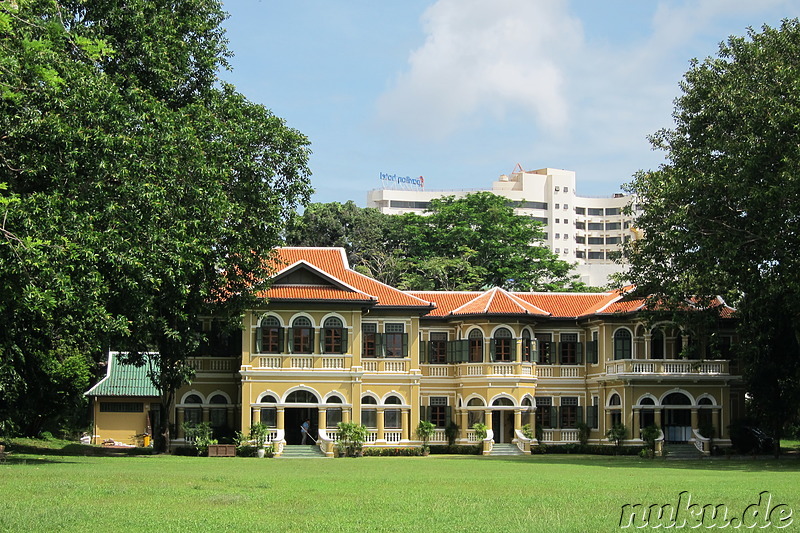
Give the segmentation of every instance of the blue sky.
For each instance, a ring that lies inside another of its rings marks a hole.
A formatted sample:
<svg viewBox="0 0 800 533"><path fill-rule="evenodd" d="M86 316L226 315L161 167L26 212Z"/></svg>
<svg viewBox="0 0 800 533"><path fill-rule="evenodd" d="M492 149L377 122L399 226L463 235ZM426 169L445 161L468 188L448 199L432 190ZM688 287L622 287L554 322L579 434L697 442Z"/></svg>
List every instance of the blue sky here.
<svg viewBox="0 0 800 533"><path fill-rule="evenodd" d="M486 188L501 174L510 173L517 163L530 170L547 167L575 170L580 195L605 196L617 191L637 170L657 167L664 155L651 149L646 136L672 124L673 101L691 59L716 55L719 43L731 35L745 35L747 26L778 25L781 19L800 16L799 0L266 0L226 0L223 6L230 16L225 25L233 54L232 71L220 75L253 101L260 103L310 138L313 154L310 162L315 202L352 201L365 206L367 190L381 187L380 172L415 177L424 175L426 190Z"/></svg>

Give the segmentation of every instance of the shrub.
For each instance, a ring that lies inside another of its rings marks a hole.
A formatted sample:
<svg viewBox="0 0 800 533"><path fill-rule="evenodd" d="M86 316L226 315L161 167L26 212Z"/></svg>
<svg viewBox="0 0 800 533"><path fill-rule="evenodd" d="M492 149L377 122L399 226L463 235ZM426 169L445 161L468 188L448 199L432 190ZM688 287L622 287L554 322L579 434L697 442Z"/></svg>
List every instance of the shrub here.
<svg viewBox="0 0 800 533"><path fill-rule="evenodd" d="M473 424L472 428L475 432L476 436L478 440L482 441L487 438L488 432L488 428L484 423L477 423Z"/></svg>
<svg viewBox="0 0 800 533"><path fill-rule="evenodd" d="M445 429L445 434L448 441L448 445L453 446L455 443L460 427L452 421L448 423Z"/></svg>
<svg viewBox="0 0 800 533"><path fill-rule="evenodd" d="M361 455L363 450L363 444L366 440L368 435L368 430L366 426L353 422L338 422L337 446L341 457L353 457Z"/></svg>
<svg viewBox="0 0 800 533"><path fill-rule="evenodd" d="M192 443L195 450L198 456L207 454L208 446L213 444L217 444L216 440L212 438L212 430L210 422L205 422L197 424L189 422L182 425L184 432L186 441Z"/></svg>
<svg viewBox="0 0 800 533"><path fill-rule="evenodd" d="M363 449L363 456L421 456L423 453L423 447L402 447L384 448L372 447Z"/></svg>
<svg viewBox="0 0 800 533"><path fill-rule="evenodd" d="M430 448L430 454L446 454L469 455L481 455L481 445L432 445Z"/></svg>
<svg viewBox="0 0 800 533"><path fill-rule="evenodd" d="M638 455L643 448L639 446L623 446L619 448L615 446L590 444L584 445L573 443L568 444L552 445L540 445L531 447L531 455L548 454L579 454L602 455L616 455L633 456Z"/></svg>
<svg viewBox="0 0 800 533"><path fill-rule="evenodd" d="M525 437L529 439L533 439L534 437L533 430L532 432L530 424L525 424L521 429L522 432Z"/></svg>

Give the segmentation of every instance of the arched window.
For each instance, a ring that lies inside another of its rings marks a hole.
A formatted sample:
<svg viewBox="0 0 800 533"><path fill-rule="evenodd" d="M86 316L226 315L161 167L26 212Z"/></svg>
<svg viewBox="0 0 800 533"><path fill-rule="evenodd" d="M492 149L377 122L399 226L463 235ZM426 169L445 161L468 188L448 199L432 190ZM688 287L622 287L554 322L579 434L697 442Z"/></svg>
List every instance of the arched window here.
<svg viewBox="0 0 800 533"><path fill-rule="evenodd" d="M532 358L532 341L530 332L527 329L522 331L522 360L525 362L531 362Z"/></svg>
<svg viewBox="0 0 800 533"><path fill-rule="evenodd" d="M326 401L327 410L326 411L326 428L334 429L338 427L338 423L342 421L342 409L341 404L343 403L341 398L337 396L330 396Z"/></svg>
<svg viewBox="0 0 800 533"><path fill-rule="evenodd" d="M199 405L202 404L202 400L200 396L195 394L190 394L184 399L184 404L199 404L195 407L188 407L184 408L184 422L192 424L200 424L202 421L202 409Z"/></svg>
<svg viewBox="0 0 800 533"><path fill-rule="evenodd" d="M664 359L665 347L665 340L663 331L657 328L652 330L651 337L651 348L650 353L652 359Z"/></svg>
<svg viewBox="0 0 800 533"><path fill-rule="evenodd" d="M400 408L386 408L384 411L384 427L387 429L400 429L402 426L402 412ZM402 405L402 400L398 397L393 395L386 398L384 402L385 405Z"/></svg>
<svg viewBox="0 0 800 533"><path fill-rule="evenodd" d="M651 408L642 408L640 411L640 428L642 429L646 428L650 426L655 426L655 411ZM654 400L650 397L645 397L640 399L640 405L645 406L654 406L655 404Z"/></svg>
<svg viewBox="0 0 800 533"><path fill-rule="evenodd" d="M473 329L469 335L469 362L483 362L483 333L478 329Z"/></svg>
<svg viewBox="0 0 800 533"><path fill-rule="evenodd" d="M632 355L631 346L632 339L631 334L627 329L618 329L614 334L614 360L626 359L630 359Z"/></svg>
<svg viewBox="0 0 800 533"><path fill-rule="evenodd" d="M673 392L666 396L662 402L662 405L676 405L674 406L684 405L686 406L691 405L691 399L686 395L682 393L677 392Z"/></svg>
<svg viewBox="0 0 800 533"><path fill-rule="evenodd" d="M256 347L256 351L260 353L280 353L283 348L283 330L277 317L273 316L267 316L261 320L261 325L257 330Z"/></svg>
<svg viewBox="0 0 800 533"><path fill-rule="evenodd" d="M361 414L361 423L368 428L377 428L377 409L376 411L377 402L374 397L366 395L362 397L361 401L362 405Z"/></svg>
<svg viewBox="0 0 800 533"><path fill-rule="evenodd" d="M504 362L510 362L514 360L514 345L511 331L506 328L500 328L495 331L492 346L493 357L495 361Z"/></svg>
<svg viewBox="0 0 800 533"><path fill-rule="evenodd" d="M298 317L292 322L291 335L292 353L312 353L314 333L311 322L307 317Z"/></svg>
<svg viewBox="0 0 800 533"><path fill-rule="evenodd" d="M227 407L220 407L220 405L227 405L228 403L227 399L222 394L216 394L210 398L209 402L212 406L209 411L209 420L213 428L223 428L227 427Z"/></svg>
<svg viewBox="0 0 800 533"><path fill-rule="evenodd" d="M472 410L468 410L468 425L470 429L476 423L483 423L484 419L484 410L482 409L479 410L476 409ZM486 405L483 400L479 398L473 398L468 401L468 407L481 407Z"/></svg>
<svg viewBox="0 0 800 533"><path fill-rule="evenodd" d="M345 353L347 349L347 331L343 326L341 319L334 317L328 317L323 324L323 341L322 352L338 354Z"/></svg>
<svg viewBox="0 0 800 533"><path fill-rule="evenodd" d="M269 427L273 428L277 426L277 409L275 405L277 402L275 397L271 395L264 395L261 400L261 404L272 404L269 406L265 406L260 409L260 422Z"/></svg>
<svg viewBox="0 0 800 533"><path fill-rule="evenodd" d="M294 391L287 396L286 403L318 403L316 396L312 392L305 390L298 390Z"/></svg>
<svg viewBox="0 0 800 533"><path fill-rule="evenodd" d="M512 406L514 405L512 400L508 398L504 397L500 397L495 399L492 404L494 406Z"/></svg>
<svg viewBox="0 0 800 533"><path fill-rule="evenodd" d="M619 395L615 393L609 399L609 406L620 406L621 404L621 399Z"/></svg>

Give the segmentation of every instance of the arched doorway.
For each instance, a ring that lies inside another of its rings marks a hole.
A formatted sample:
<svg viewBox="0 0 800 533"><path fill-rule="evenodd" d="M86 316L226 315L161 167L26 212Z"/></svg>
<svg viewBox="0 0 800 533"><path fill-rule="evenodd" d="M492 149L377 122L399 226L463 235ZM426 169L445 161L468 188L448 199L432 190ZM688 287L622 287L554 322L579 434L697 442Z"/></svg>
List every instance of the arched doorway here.
<svg viewBox="0 0 800 533"><path fill-rule="evenodd" d="M663 409L663 428L666 441L674 443L687 443L691 438L691 407L692 401L687 395L679 392L674 392L667 395L662 401Z"/></svg>
<svg viewBox="0 0 800 533"><path fill-rule="evenodd" d="M494 434L494 441L497 443L511 443L514 437L514 405L511 399L504 397L496 398L492 403L492 427Z"/></svg>
<svg viewBox="0 0 800 533"><path fill-rule="evenodd" d="M318 400L312 391L304 390L297 390L288 395L285 402L284 421L285 438L288 445L302 444L302 433L301 426L305 420L309 420L309 434L316 440L318 433ZM305 444L315 444L308 438Z"/></svg>

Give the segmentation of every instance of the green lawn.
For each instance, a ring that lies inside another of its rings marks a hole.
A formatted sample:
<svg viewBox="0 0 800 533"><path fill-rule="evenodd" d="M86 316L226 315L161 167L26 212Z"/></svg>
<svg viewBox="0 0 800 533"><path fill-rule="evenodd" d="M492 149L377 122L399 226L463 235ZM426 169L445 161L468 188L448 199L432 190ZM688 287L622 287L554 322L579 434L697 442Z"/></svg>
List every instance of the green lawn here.
<svg viewBox="0 0 800 533"><path fill-rule="evenodd" d="M617 531L623 503L663 504L677 501L679 492L687 490L700 505L724 503L737 516L749 505L757 502L760 491L771 491L773 505L781 502L800 513L800 492L797 484L800 461L791 459L668 461L621 457L551 455L507 458L485 458L469 456L439 456L400 458L316 459L203 458L164 456L102 457L17 453L0 466L0 531L379 531Z"/></svg>

